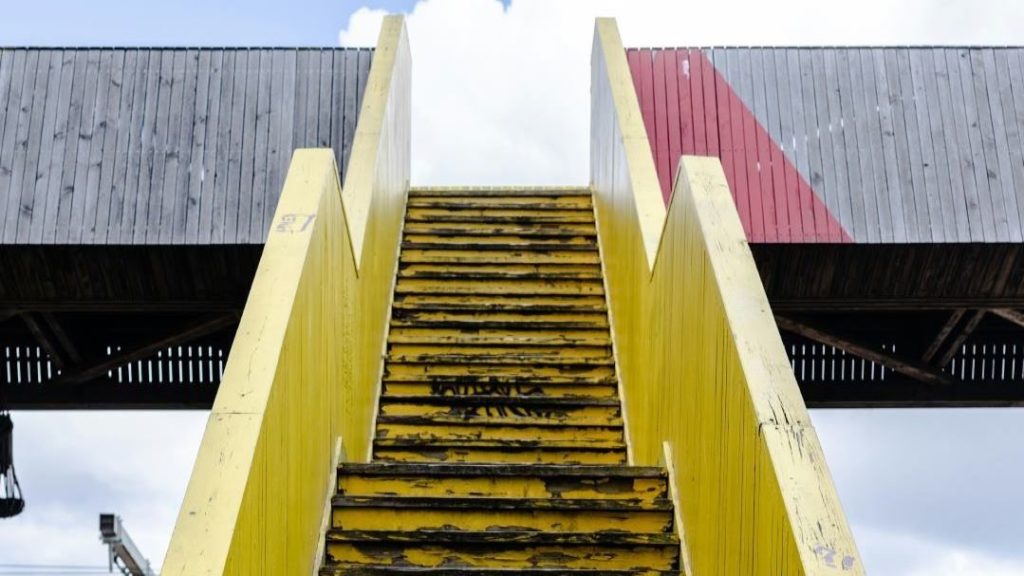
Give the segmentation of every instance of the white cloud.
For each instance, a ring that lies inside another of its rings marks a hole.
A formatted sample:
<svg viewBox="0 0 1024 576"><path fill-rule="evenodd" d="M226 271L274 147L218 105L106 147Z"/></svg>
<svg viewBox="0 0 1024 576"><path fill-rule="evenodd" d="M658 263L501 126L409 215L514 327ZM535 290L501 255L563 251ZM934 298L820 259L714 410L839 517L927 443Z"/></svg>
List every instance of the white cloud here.
<svg viewBox="0 0 1024 576"><path fill-rule="evenodd" d="M349 26L341 30L338 35L339 45L345 47L374 47L378 39L378 34L383 18L387 15L387 11L383 10L361 7L352 14L349 19Z"/></svg>

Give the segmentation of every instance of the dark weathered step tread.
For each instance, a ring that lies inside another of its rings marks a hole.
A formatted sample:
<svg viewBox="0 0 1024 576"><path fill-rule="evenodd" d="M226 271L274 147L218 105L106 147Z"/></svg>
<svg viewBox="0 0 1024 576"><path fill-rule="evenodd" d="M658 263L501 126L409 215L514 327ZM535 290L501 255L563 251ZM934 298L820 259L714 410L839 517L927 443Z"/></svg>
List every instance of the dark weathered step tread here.
<svg viewBox="0 0 1024 576"><path fill-rule="evenodd" d="M489 385L516 386L524 388L542 388L546 386L570 385L593 386L604 386L618 384L615 376L591 377L575 377L563 376L555 377L498 375L437 375L421 377L404 376L400 377L386 373L383 379L383 384L404 384L419 383L433 385L474 385L478 386ZM528 394L523 395L542 395L541 393Z"/></svg>
<svg viewBox="0 0 1024 576"><path fill-rule="evenodd" d="M386 393L381 396L381 403L419 404L427 405L478 406L493 406L500 405L504 406L555 407L573 408L582 407L620 407L620 402L618 398L591 398L531 396L473 395L423 395L391 396Z"/></svg>
<svg viewBox="0 0 1024 576"><path fill-rule="evenodd" d="M412 187L409 191L409 197L425 197L433 196L454 197L505 196L509 197L534 196L542 197L559 196L584 196L590 198L592 194L589 188L576 186L560 187L556 186L534 187L527 186L523 187L483 187L463 186L447 188L449 187Z"/></svg>
<svg viewBox="0 0 1024 576"><path fill-rule="evenodd" d="M404 229L404 234L414 236L422 235L445 236L479 236L483 237L504 236L513 236L521 238L554 239L570 237L583 237L592 242L596 241L596 227L591 223L561 223L543 222L532 224L510 224L482 225L478 223L457 223L443 222L439 223L421 222L410 222Z"/></svg>
<svg viewBox="0 0 1024 576"><path fill-rule="evenodd" d="M553 245L536 243L524 244L461 243L459 244L439 242L414 242L402 241L402 250L418 250L444 252L449 251L462 251L513 252L517 253L528 252L577 252L592 253L597 252L597 244L574 244L564 243ZM400 262L405 262L406 260L400 258Z"/></svg>
<svg viewBox="0 0 1024 576"><path fill-rule="evenodd" d="M563 303L534 304L522 301L503 302L495 301L489 303L477 302L407 302L403 300L396 299L392 308L403 313L434 312L513 313L539 315L555 313L606 313L606 307L602 304L567 301Z"/></svg>
<svg viewBox="0 0 1024 576"><path fill-rule="evenodd" d="M530 545L565 545L646 546L678 546L679 542L675 535L670 533L602 532L544 532L519 530L493 531L424 530L410 531L361 531L330 528L327 533L327 542L372 542L402 544L416 543L463 544L469 545L486 544L513 545L517 546Z"/></svg>
<svg viewBox="0 0 1024 576"><path fill-rule="evenodd" d="M440 476L479 477L501 476L512 477L526 476L533 477L628 478L667 478L666 472L659 467L600 465L560 465L538 464L465 464L371 462L373 463L344 463L339 466L337 473L351 475L393 476Z"/></svg>
<svg viewBox="0 0 1024 576"><path fill-rule="evenodd" d="M451 279L460 280L473 279L483 281L490 281L510 279L515 280L597 280L602 277L599 269L588 271L545 271L541 272L512 270L508 271L480 271L462 270L436 271L406 270L399 270L399 278L440 279Z"/></svg>
<svg viewBox="0 0 1024 576"><path fill-rule="evenodd" d="M571 499L525 498L463 497L385 496L335 496L331 499L332 508L363 508L457 510L530 510L603 511L670 512L674 509L671 500L659 499L649 503L620 499Z"/></svg>
<svg viewBox="0 0 1024 576"><path fill-rule="evenodd" d="M504 355L443 354L431 354L407 356L388 354L388 361L394 364L410 365L421 364L425 365L448 364L504 366L557 366L562 367L585 366L610 366L614 364L612 357L545 357L537 355L518 355L509 353Z"/></svg>
<svg viewBox="0 0 1024 576"><path fill-rule="evenodd" d="M387 449L400 448L422 450L439 449L453 449L474 450L495 448L507 451L531 451L536 450L566 452L616 452L625 449L625 443L621 442L598 445L581 444L571 441L534 440L524 441L506 440L442 439L389 438L374 438L374 447Z"/></svg>
<svg viewBox="0 0 1024 576"><path fill-rule="evenodd" d="M329 565L321 568L320 576L377 576L387 574L407 574L415 576L504 576L508 575L525 576L548 576L564 574L572 576L679 576L680 571L636 570L607 570L552 568L516 569L474 568L470 567L452 568L426 568L415 566L339 566Z"/></svg>
<svg viewBox="0 0 1024 576"><path fill-rule="evenodd" d="M534 197L524 196L521 201L505 198L490 198L486 201L462 198L453 198L423 197L411 198L407 205L411 208L424 208L454 210L534 210L540 212L556 210L569 210L592 211L592 204L587 200L571 196L549 197Z"/></svg>
<svg viewBox="0 0 1024 576"><path fill-rule="evenodd" d="M541 417L521 416L512 415L487 419L486 417L472 418L455 415L421 416L417 415L388 415L382 414L377 417L378 426L390 424L411 425L426 427L461 428L536 428L555 429L559 431L599 429L611 432L621 431L622 423L617 417L613 421L592 423L582 422L545 420ZM521 442L545 442L547 438L535 440L507 440ZM581 442L590 442L591 438L585 438Z"/></svg>

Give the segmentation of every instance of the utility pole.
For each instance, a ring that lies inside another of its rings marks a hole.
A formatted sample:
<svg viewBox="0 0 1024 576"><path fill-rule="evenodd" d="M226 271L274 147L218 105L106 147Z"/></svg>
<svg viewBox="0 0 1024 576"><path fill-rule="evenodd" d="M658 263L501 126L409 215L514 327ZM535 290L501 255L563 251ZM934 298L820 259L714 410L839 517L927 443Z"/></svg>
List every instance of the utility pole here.
<svg viewBox="0 0 1024 576"><path fill-rule="evenodd" d="M143 556L123 527L120 517L113 514L100 514L100 537L102 542L108 546L109 555L108 560L111 573L115 567L125 576L157 576L150 567L149 562Z"/></svg>

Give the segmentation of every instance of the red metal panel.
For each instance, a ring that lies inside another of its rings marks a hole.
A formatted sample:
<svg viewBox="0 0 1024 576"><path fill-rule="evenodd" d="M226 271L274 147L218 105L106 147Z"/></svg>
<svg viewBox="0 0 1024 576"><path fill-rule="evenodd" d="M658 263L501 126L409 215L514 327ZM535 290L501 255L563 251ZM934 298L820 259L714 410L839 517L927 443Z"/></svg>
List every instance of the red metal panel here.
<svg viewBox="0 0 1024 576"><path fill-rule="evenodd" d="M717 109L718 127L720 138L721 161L723 165L723 169L730 184L730 189L747 236L750 237L750 228L749 205L745 197L740 197L737 184L737 162L734 158L734 147L731 127L729 89L724 77L720 74L715 74L716 94L715 104Z"/></svg>
<svg viewBox="0 0 1024 576"><path fill-rule="evenodd" d="M703 50L694 50L693 52L700 57L702 73L702 82L704 93L704 107L705 119L704 124L707 136L707 155L720 156L719 137L717 131L717 108L716 101L715 70L713 64L707 57Z"/></svg>
<svg viewBox="0 0 1024 576"><path fill-rule="evenodd" d="M703 50L648 50L629 50L628 58L664 197L667 203L680 154L717 155L721 160L742 222L750 242L850 242L851 238L799 172L792 161L718 69ZM752 90L765 90L764 84L753 86L751 70L742 70L751 80ZM735 77L742 72L732 69L729 74Z"/></svg>
<svg viewBox="0 0 1024 576"><path fill-rule="evenodd" d="M654 110L655 124L655 161L658 177L663 191L667 188L671 188L672 184L670 172L670 161L668 141L668 117L665 80L664 51L658 51L653 54L652 62L653 66Z"/></svg>
<svg viewBox="0 0 1024 576"><path fill-rule="evenodd" d="M677 56L676 74L679 88L679 99L682 155L695 155L695 146L693 132L693 110L689 77L689 58L687 52L674 50Z"/></svg>
<svg viewBox="0 0 1024 576"><path fill-rule="evenodd" d="M702 71L704 59L698 50L688 50L689 73L693 111L693 126L695 146L695 154L701 156L708 155L707 139L705 121L703 79Z"/></svg>
<svg viewBox="0 0 1024 576"><path fill-rule="evenodd" d="M668 114L668 134L669 186L668 190L670 191L682 151L681 136L681 127L678 88L679 80L677 51L665 51L665 56L663 60L666 84L666 103ZM663 187L663 195L670 193Z"/></svg>

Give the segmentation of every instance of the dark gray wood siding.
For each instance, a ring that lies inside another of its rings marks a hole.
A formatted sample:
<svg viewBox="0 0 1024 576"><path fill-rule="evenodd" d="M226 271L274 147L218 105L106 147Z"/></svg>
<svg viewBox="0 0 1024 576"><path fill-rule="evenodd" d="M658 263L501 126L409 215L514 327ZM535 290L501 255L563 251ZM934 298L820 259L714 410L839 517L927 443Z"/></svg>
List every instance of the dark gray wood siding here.
<svg viewBox="0 0 1024 576"><path fill-rule="evenodd" d="M264 241L294 148L332 147L342 170L347 163L373 50L359 49L250 49L5 49L0 52L0 244L148 245L159 244L258 244Z"/></svg>
<svg viewBox="0 0 1024 576"><path fill-rule="evenodd" d="M720 156L749 239L755 243L1020 243L1024 237L1024 48L1009 47L717 48L629 49L627 54L666 199L680 153Z"/></svg>

